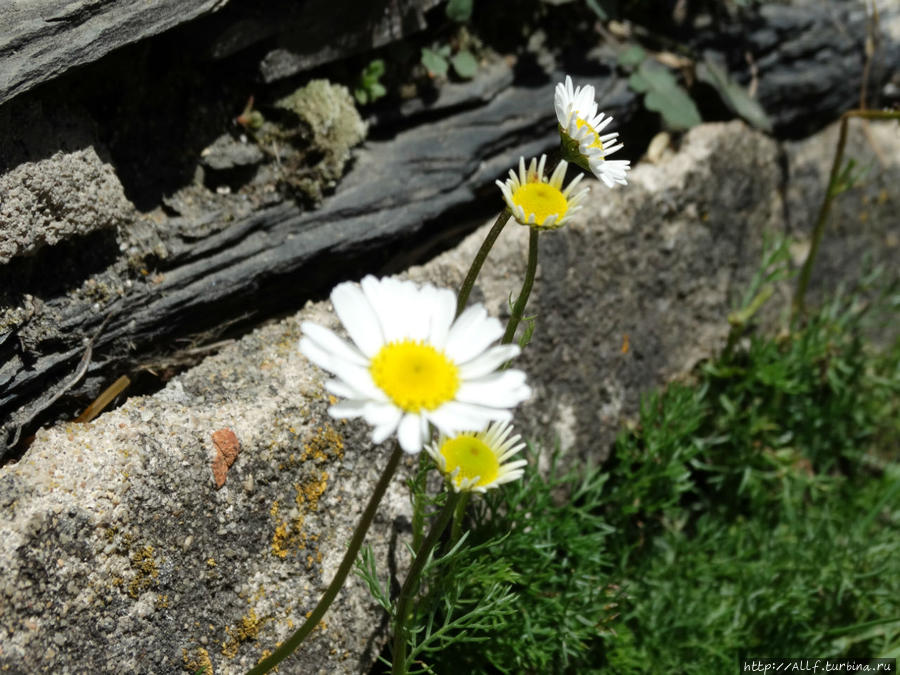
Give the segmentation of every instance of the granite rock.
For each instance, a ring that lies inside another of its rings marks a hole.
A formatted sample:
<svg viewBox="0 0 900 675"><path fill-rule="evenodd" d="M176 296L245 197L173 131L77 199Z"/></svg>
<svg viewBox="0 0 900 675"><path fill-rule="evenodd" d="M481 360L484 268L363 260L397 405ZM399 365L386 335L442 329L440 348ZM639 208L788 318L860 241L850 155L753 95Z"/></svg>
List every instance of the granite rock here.
<svg viewBox="0 0 900 675"><path fill-rule="evenodd" d="M302 319L337 328L328 301L309 304L295 315L257 330L174 380L152 397L135 397L88 425L70 423L42 431L21 461L0 468L0 597L5 610L0 617L0 665L12 672L98 672L115 669L138 673L176 672L183 664L211 661L216 673L242 673L304 618L336 567L351 530L386 457L386 447L371 447L364 424L329 419L322 375L296 349ZM571 462L602 457L622 418L635 413L640 392L688 369L723 343L730 293L756 265L762 231L782 226L775 143L737 123L702 126L688 133L681 151L659 166L638 165L627 188L610 191L596 181L586 208L564 229L541 236L540 278L529 311L537 320L534 339L517 365L527 369L536 395L516 416L524 434L542 444L560 441ZM366 673L387 633L386 621L358 579L352 579L312 640L280 670L285 673ZM474 294L494 313L504 315L508 293L518 290L528 230L511 223L501 236ZM381 568L401 575L409 505L399 478L395 480L369 536ZM403 275L416 280L456 287L485 233L486 224L458 247ZM211 467L226 429L241 448L218 491ZM627 332L631 347L621 349Z"/></svg>

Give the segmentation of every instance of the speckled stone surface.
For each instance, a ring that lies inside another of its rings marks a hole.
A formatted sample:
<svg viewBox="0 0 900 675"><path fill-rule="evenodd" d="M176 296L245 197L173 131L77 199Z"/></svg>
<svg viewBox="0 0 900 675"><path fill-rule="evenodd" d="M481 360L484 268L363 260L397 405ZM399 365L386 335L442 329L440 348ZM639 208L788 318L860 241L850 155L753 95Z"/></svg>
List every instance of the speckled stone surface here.
<svg viewBox="0 0 900 675"><path fill-rule="evenodd" d="M326 416L327 402L319 373L297 352L298 318L257 330L229 349L169 383L167 388L153 397L132 399L88 425L70 424L42 432L22 461L0 470L0 640L1 672L105 672L172 673L206 653L217 673L243 673L304 619L338 566L347 541L389 451L368 446L356 429ZM348 673L366 671L381 643L380 616L358 581L354 577L303 654L281 670L288 673ZM404 517L408 503L397 478L368 537L379 561L396 560L394 519ZM241 447L221 489L216 489L212 467L217 450L213 435L224 429L232 429ZM301 315L328 325L334 320L325 306L309 307Z"/></svg>

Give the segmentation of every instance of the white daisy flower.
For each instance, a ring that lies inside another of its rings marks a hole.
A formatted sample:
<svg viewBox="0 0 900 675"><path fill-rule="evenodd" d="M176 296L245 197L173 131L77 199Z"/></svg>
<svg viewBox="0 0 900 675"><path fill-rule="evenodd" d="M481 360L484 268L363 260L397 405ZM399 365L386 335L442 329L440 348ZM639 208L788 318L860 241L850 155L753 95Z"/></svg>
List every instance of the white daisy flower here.
<svg viewBox="0 0 900 675"><path fill-rule="evenodd" d="M603 130L612 122L613 118L602 112L598 114L594 87L590 85L574 88L571 77L567 75L564 83L558 83L555 90L555 106L562 142L563 156L589 171L611 188L618 184L627 185L626 173L630 168L630 160L608 160L605 158L624 146L617 142L618 132L602 134Z"/></svg>
<svg viewBox="0 0 900 675"><path fill-rule="evenodd" d="M490 345L505 333L499 320L489 316L481 304L470 306L456 319L456 296L452 291L393 279L366 276L359 285L348 282L337 285L330 294L333 306L353 343L345 341L330 330L311 322L303 322L300 350L312 362L336 376L325 384L328 391L344 399L328 409L332 416L342 418L362 417L373 426L372 441L378 445L396 432L401 447L408 453L418 453L429 434L429 422L447 436L468 429L482 429L491 421L511 420L510 409L531 396L523 371L509 369L497 372L499 367L520 353L518 345Z"/></svg>
<svg viewBox="0 0 900 675"><path fill-rule="evenodd" d="M456 492L466 491L483 493L489 489L520 478L527 460L506 461L525 447L518 434L510 437L512 427L507 423L492 423L486 430L476 433L465 433L449 437L442 434L437 442L427 445L425 449L434 460L441 472L445 474Z"/></svg>
<svg viewBox="0 0 900 675"><path fill-rule="evenodd" d="M505 182L495 181L503 194L506 203L519 223L541 229L556 229L565 224L573 213L580 209L588 191L586 187L577 192L573 192L582 178L581 174L575 177L564 190L562 186L568 164L562 160L548 179L545 173L546 155L541 155L539 162L533 157L526 171L524 158L520 157L518 174L513 170L509 170L509 177Z"/></svg>

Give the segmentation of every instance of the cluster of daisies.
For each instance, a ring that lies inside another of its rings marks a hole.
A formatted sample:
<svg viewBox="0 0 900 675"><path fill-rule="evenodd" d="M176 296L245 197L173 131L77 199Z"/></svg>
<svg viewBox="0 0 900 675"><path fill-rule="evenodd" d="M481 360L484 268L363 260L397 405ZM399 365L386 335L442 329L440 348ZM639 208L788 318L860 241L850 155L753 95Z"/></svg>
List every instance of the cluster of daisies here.
<svg viewBox="0 0 900 675"><path fill-rule="evenodd" d="M330 298L350 341L313 322L303 322L300 350L311 361L335 377L326 383L326 389L341 400L328 410L333 417L362 418L373 427L372 442L381 443L395 435L404 452L417 453L425 448L455 490L481 492L521 477L525 460L512 458L524 448L519 435L512 434L510 410L531 396L524 371L505 367L521 350L516 344L495 344L505 332L500 322L477 303L456 316L456 295L450 290L369 275L358 284L347 282L334 287ZM623 146L616 143L617 133L602 133L613 118L597 112L593 86L573 88L570 77L556 87L555 102L564 156L593 173L608 186L625 183L629 162L605 159ZM582 174L563 187L568 161L562 160L548 178L545 155L526 164L523 157L507 181L497 183L513 216L519 223L542 229L560 228L582 205L588 189L578 189ZM434 442L432 428L439 432Z"/></svg>
<svg viewBox="0 0 900 675"><path fill-rule="evenodd" d="M610 160L606 158L623 147L618 141L618 132L603 133L614 118L598 111L594 87L590 85L574 87L570 77L566 75L566 81L556 86L554 101L561 141L562 159L548 179L545 172L546 156L531 160L526 170L525 158L520 158L518 172L510 170L509 177L505 182L497 181L507 205L517 222L540 229L556 229L565 224L576 211L580 209L588 191L586 187L576 190L584 174L580 174L563 189L563 184L569 160L590 172L611 188L627 184L626 174L630 167L629 160Z"/></svg>

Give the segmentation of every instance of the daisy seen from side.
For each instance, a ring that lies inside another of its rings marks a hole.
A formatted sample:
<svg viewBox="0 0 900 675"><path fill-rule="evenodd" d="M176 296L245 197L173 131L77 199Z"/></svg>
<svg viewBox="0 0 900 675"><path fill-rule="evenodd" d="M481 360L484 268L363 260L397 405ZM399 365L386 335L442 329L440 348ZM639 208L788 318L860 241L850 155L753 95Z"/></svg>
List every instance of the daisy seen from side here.
<svg viewBox="0 0 900 675"><path fill-rule="evenodd" d="M526 446L518 434L512 435L512 426L505 422L494 422L483 431L462 433L454 436L441 435L437 441L426 445L425 450L434 460L439 469L447 478L454 491L483 493L502 484L519 479L523 474L527 461L523 459L508 461Z"/></svg>
<svg viewBox="0 0 900 675"><path fill-rule="evenodd" d="M571 77L567 75L564 83L558 83L555 90L554 104L560 131L563 156L589 171L611 188L617 184L626 185L630 164L630 160L608 160L607 157L622 148L623 144L618 141L618 132L602 133L614 118L598 110L594 87L590 85L574 87Z"/></svg>
<svg viewBox="0 0 900 675"><path fill-rule="evenodd" d="M587 187L576 190L582 178L580 173L563 189L563 183L568 164L562 160L549 178L545 175L546 155L541 155L539 160L532 158L526 170L524 156L519 159L518 172L510 168L509 177L506 181L496 181L513 216L519 223L539 229L556 229L564 225L574 213L580 209L588 191Z"/></svg>
<svg viewBox="0 0 900 675"><path fill-rule="evenodd" d="M366 276L358 285L348 281L333 288L331 302L351 341L344 340L329 329L308 321L301 323L300 351L312 362L335 376L325 384L327 391L343 399L329 408L330 415L341 418L363 417L373 428L372 441L380 444L396 432L401 447L408 453L417 453L430 435L429 423L447 436L469 429L483 429L490 421L509 421L512 408L531 396L524 371L498 368L521 352L517 345L493 345L504 333L500 320L489 316L482 304L471 305L456 318L456 296L452 291L395 279Z"/></svg>

